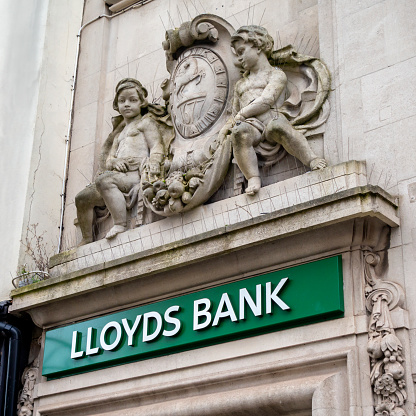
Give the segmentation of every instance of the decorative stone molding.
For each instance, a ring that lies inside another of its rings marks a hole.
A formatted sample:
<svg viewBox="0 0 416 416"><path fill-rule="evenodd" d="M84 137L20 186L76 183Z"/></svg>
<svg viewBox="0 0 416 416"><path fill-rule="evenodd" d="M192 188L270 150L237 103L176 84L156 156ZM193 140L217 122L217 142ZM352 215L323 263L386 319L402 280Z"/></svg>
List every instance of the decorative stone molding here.
<svg viewBox="0 0 416 416"><path fill-rule="evenodd" d="M34 403L33 392L36 381L38 376L39 368L39 361L37 358L31 366L26 368L24 372L22 377L24 385L20 395L17 407L17 416L33 416Z"/></svg>
<svg viewBox="0 0 416 416"><path fill-rule="evenodd" d="M22 377L22 381L23 387L19 394L18 402L17 407L17 416L32 416L34 408L34 388L38 378L39 372L39 350L41 342L41 337L37 338L39 339L33 341L31 349L37 351L37 356L29 366L25 368Z"/></svg>
<svg viewBox="0 0 416 416"><path fill-rule="evenodd" d="M403 287L396 283L380 279L385 272L387 263L387 253L389 233L387 226L382 237L387 242L382 250L378 251L369 247L364 248L364 263L366 306L371 315L368 330L369 337L367 346L367 350L371 358L371 370L370 379L374 394L375 416L407 416L406 411L402 408L407 398L404 376L405 372L403 364L404 360L402 344L395 334L391 317L390 311L403 305L404 297Z"/></svg>

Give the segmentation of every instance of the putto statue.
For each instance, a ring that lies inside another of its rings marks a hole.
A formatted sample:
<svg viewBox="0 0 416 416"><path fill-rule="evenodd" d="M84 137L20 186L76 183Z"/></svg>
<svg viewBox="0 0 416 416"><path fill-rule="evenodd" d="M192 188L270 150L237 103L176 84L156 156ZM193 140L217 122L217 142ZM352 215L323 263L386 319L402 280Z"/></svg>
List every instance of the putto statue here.
<svg viewBox="0 0 416 416"><path fill-rule="evenodd" d="M141 172L145 159L148 174L153 181L159 177L166 152L164 138L172 136L172 129L164 119L165 111L163 107L148 103L146 90L139 81L131 78L124 78L117 84L115 96L112 107L122 115L113 119L114 129L105 142L101 156L101 171L94 182L76 195L75 201L82 238L81 245L93 242L93 220L95 207L107 207L113 219L114 224L105 237L109 240L127 229L127 209L136 201L139 190Z"/></svg>
<svg viewBox="0 0 416 416"><path fill-rule="evenodd" d="M121 80L117 86L113 106L121 115L113 120L114 129L104 144L100 160L100 170L94 182L77 195L75 201L83 245L93 241L94 212L99 213L102 207L111 214L114 224L105 237L111 239L128 228L128 209L132 218L137 211L135 226L150 222L159 216L166 217L189 211L209 201L227 198L245 192L249 195L255 195L263 184L275 182L284 163L297 158L308 169L324 169L328 162L312 150L307 138L314 137L319 144L329 112L327 99L330 88L330 75L326 67L319 59L297 53L290 45L274 51L272 38L264 27L258 26L243 26L236 31L228 22L217 16L206 14L184 23L178 28L167 31L163 45L169 77L161 85L166 107L148 103L146 90L139 81L129 78ZM292 169L291 176L299 174Z"/></svg>
<svg viewBox="0 0 416 416"><path fill-rule="evenodd" d="M313 170L326 168L327 164L325 160L315 155L311 149L305 137L300 131L295 129L285 116L280 112L280 108L284 103L287 84L287 77L281 69L270 65L269 59L273 50L273 40L265 28L253 25L240 27L231 39L231 44L238 58L237 65L245 71L242 78L235 84L233 99L233 115L221 131L220 135L224 137L229 133L231 137L234 155L238 165L248 182L245 192L252 195L258 192L261 186L261 182L256 152L262 153L262 142L282 145L286 151L294 156Z"/></svg>

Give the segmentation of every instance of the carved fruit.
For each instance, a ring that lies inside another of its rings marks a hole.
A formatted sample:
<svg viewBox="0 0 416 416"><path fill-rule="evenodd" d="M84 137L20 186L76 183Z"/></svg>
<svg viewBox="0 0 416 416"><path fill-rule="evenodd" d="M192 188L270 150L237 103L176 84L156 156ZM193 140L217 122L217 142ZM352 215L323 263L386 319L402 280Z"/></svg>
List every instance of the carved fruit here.
<svg viewBox="0 0 416 416"><path fill-rule="evenodd" d="M386 372L391 374L395 380L402 378L404 375L404 369L402 365L396 361L394 362L390 362L385 364L384 368Z"/></svg>
<svg viewBox="0 0 416 416"><path fill-rule="evenodd" d="M199 186L202 181L201 179L197 177L194 177L189 180L189 186L190 190L191 190L195 191L198 186Z"/></svg>
<svg viewBox="0 0 416 416"><path fill-rule="evenodd" d="M192 193L188 192L184 192L182 195L182 199L181 197L183 203L186 204L187 204L191 201L192 197Z"/></svg>
<svg viewBox="0 0 416 416"><path fill-rule="evenodd" d="M172 197L176 199L181 197L185 190L185 187L183 183L181 182L176 180L170 184L168 189L169 193Z"/></svg>
<svg viewBox="0 0 416 416"><path fill-rule="evenodd" d="M143 180L142 183L142 189L146 189L153 186L149 181L147 181Z"/></svg>
<svg viewBox="0 0 416 416"><path fill-rule="evenodd" d="M186 172L184 176L185 180L188 181L192 179L193 177L202 178L204 176L198 168L193 168Z"/></svg>
<svg viewBox="0 0 416 416"><path fill-rule="evenodd" d="M153 187L148 187L143 191L143 195L148 201L152 201L155 196L155 191L154 193Z"/></svg>
<svg viewBox="0 0 416 416"><path fill-rule="evenodd" d="M176 213L182 211L183 205L181 199L170 199L169 202L169 208L171 212Z"/></svg>
<svg viewBox="0 0 416 416"><path fill-rule="evenodd" d="M370 339L368 342L367 347L367 351L370 356L371 357L375 359L381 358L383 355L383 353L381 349L381 343L379 339Z"/></svg>
<svg viewBox="0 0 416 416"><path fill-rule="evenodd" d="M168 202L170 196L168 191L164 189L162 189L157 192L153 202L154 205L165 206Z"/></svg>
<svg viewBox="0 0 416 416"><path fill-rule="evenodd" d="M166 189L167 187L166 183L162 181L158 180L160 181L156 181L153 185L153 187L156 193L160 190Z"/></svg>

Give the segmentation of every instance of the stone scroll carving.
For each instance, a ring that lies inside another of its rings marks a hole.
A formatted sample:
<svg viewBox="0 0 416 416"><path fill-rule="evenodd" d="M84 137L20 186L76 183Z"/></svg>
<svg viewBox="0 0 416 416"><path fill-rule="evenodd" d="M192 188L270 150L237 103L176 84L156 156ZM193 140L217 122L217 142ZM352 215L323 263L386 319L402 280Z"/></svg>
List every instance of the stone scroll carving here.
<svg viewBox="0 0 416 416"><path fill-rule="evenodd" d="M368 331L369 337L367 347L371 360L371 370L370 379L373 390L376 416L407 416L406 412L402 407L407 398L406 388L404 376L405 372L403 364L404 360L402 344L395 334L390 311L403 305L404 297L404 292L400 284L380 279L386 270L387 254L386 247L382 250L366 247L364 251L364 271L366 283L365 289L366 299L366 306L370 314L370 319ZM389 233L386 229L384 234Z"/></svg>
<svg viewBox="0 0 416 416"><path fill-rule="evenodd" d="M169 77L161 86L166 106L147 103L147 92L138 80L124 79L117 84L113 108L122 114L113 121L114 129L105 142L100 160L100 170L94 182L76 196L75 202L84 244L93 241L93 219L111 214L114 224L105 237L110 239L127 229L126 211L139 201L136 210L149 212L165 217L188 211L208 201L224 182L233 161L241 170L234 169L234 193L240 191L245 178L248 182L245 192L253 196L261 187L259 168L273 166L289 153L311 169L323 169L327 162L313 152L306 138L321 132L329 113L327 99L330 87L330 75L324 64L316 58L298 54L290 45L274 52L272 38L262 26L244 26L236 31L228 22L217 16L205 14L184 23L177 29L167 31L163 45Z"/></svg>

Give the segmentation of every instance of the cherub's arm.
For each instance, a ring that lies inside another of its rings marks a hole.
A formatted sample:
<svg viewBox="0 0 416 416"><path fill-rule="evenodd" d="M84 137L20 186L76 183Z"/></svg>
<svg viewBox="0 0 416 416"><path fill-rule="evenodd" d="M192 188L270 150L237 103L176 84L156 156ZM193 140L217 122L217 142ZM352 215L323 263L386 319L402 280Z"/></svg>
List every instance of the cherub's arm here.
<svg viewBox="0 0 416 416"><path fill-rule="evenodd" d="M240 110L240 103L238 89L239 84L237 81L236 87L235 85L234 92L232 106L232 115L227 121L220 131L219 133L219 137L224 138L229 132L234 125L235 123L235 116L237 115Z"/></svg>
<svg viewBox="0 0 416 416"><path fill-rule="evenodd" d="M121 172L127 172L128 168L128 167L127 163L123 160L119 158L115 157L118 149L119 143L119 135L117 135L114 139L112 146L106 161L106 168L109 170L115 170Z"/></svg>
<svg viewBox="0 0 416 416"><path fill-rule="evenodd" d="M140 130L142 131L145 137L149 150L149 163L150 173L154 175L160 173L160 166L164 159L165 155L165 150L161 134L157 126L157 121L153 120L153 119L149 117L143 121Z"/></svg>
<svg viewBox="0 0 416 416"><path fill-rule="evenodd" d="M260 97L257 98L245 107L239 111L237 118L240 116L244 119L257 116L262 114L270 110L279 98L282 93L283 93L287 83L287 78L283 71L279 70L272 70L270 73L270 77L268 83L264 89Z"/></svg>

